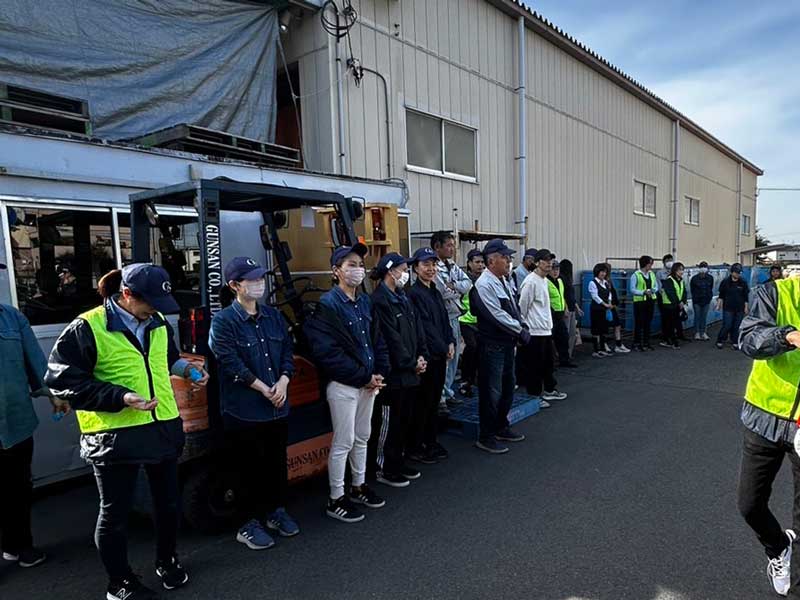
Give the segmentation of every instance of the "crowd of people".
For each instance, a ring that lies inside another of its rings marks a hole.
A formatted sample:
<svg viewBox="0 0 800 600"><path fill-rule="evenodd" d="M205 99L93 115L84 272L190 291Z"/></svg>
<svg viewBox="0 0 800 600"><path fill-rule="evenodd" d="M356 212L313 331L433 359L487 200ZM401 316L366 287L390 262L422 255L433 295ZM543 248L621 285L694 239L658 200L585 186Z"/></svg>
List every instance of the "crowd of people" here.
<svg viewBox="0 0 800 600"><path fill-rule="evenodd" d="M468 253L464 270L454 262L455 238L450 232L435 232L429 244L408 257L392 252L383 256L369 274L373 291L365 292L367 246L360 243L335 249L330 260L333 288L323 294L303 325L303 335L323 380L334 432L328 462L329 495L324 510L329 517L350 524L364 519L367 510L383 508L387 501L371 488L372 481L397 489L423 476L419 467L448 459L448 452L439 439L439 416L477 393L479 416L478 450L501 455L526 438L508 420L517 388L545 408L568 396L558 389L557 369L575 369L574 348L580 342L578 320L584 316L575 294L572 263L545 249L525 249L520 266L512 268L513 250L498 238ZM210 378L203 366L180 357L166 314L178 312L167 271L151 264L133 264L106 274L99 283L100 305L76 318L61 334L46 361L26 318L14 308L0 305L0 351L19 354L20 369L6 377L5 419L0 422L0 462L4 487L1 515L3 557L24 567L37 566L47 557L34 546L30 528L32 435L37 423L28 391L49 397L56 415L75 410L81 433L81 455L92 467L101 499L94 540L108 577L107 600L146 600L156 595L139 581L127 559L127 524L139 470L143 466L151 488L157 536L155 570L166 590L181 587L189 578L176 552L179 515L178 462L185 440L170 376L182 377L195 386L205 386ZM250 473L258 472L245 499L243 522L234 539L252 550L263 550L276 544L275 537L294 537L301 529L287 509L288 400L295 371L292 337L279 310L263 303L267 270L250 257L234 258L223 273L234 302L213 316L208 344L216 360L226 457ZM714 296L714 281L705 262L686 286L684 265L667 255L660 271L653 273L654 259L644 255L628 283L634 314L633 350L652 351L650 326L657 306L663 321L661 345L676 349L683 340L688 286L693 297L697 340L707 340L707 315ZM623 343L620 300L607 263L598 263L588 286L594 358L631 352ZM725 315L716 346L722 348L729 336L735 349L740 325L748 309L749 290L737 263L719 287L717 306Z"/></svg>

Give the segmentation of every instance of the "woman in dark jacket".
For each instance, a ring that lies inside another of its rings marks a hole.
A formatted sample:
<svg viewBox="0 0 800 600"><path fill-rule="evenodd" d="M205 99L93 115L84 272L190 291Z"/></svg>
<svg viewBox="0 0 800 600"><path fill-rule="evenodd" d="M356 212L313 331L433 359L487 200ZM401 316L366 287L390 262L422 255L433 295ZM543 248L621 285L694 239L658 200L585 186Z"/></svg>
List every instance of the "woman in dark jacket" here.
<svg viewBox="0 0 800 600"><path fill-rule="evenodd" d="M672 265L669 276L662 283L662 318L666 319L665 330L666 338L659 343L664 347L680 348L679 340L684 339L682 322L687 300L686 285L683 279L684 264L677 262Z"/></svg>
<svg viewBox="0 0 800 600"><path fill-rule="evenodd" d="M410 480L420 478L420 472L405 464L406 440L409 432L411 415L419 395L420 374L424 373L426 368L424 327L403 288L409 280L408 259L396 253L389 253L382 258L370 275L371 280L378 282L372 295L373 309L383 337L388 347L390 370L385 380L386 387L377 399L373 410L372 431L368 447L368 472L372 471L378 482L394 487L406 487Z"/></svg>
<svg viewBox="0 0 800 600"><path fill-rule="evenodd" d="M95 542L109 579L106 597L110 600L148 600L156 595L141 584L128 563L127 546L127 526L139 472L143 465L151 487L157 539L156 572L166 590L185 585L189 578L175 554L179 518L177 462L183 450L184 434L169 374L180 376L204 386L209 376L198 366L181 359L173 341L172 330L162 313L178 312L179 306L172 297L169 276L163 268L148 264L137 263L109 273L100 280L98 290L104 301L102 305L79 316L60 335L51 353L45 382L57 397L68 402L76 412L81 431L81 456L93 466L100 498L100 511L95 532Z"/></svg>
<svg viewBox="0 0 800 600"><path fill-rule="evenodd" d="M583 312L577 301L574 284L574 273L572 261L563 258L560 263L560 277L564 283L566 309L565 320L566 318L569 337L569 359L572 360L574 353L574 349L579 335L578 330L578 319L583 317Z"/></svg>
<svg viewBox="0 0 800 600"><path fill-rule="evenodd" d="M227 455L232 464L237 464L241 471L250 475L247 512L248 521L237 531L236 540L254 550L267 549L275 544L265 527L277 532L285 538L299 534L299 527L285 510L288 479L287 464L288 416L287 388L294 371L292 344L283 316L275 308L257 303L264 295L266 270L249 257L237 257L226 265L224 275L230 289L237 299L230 305L217 313L212 320L209 344L219 366L220 404L225 431Z"/></svg>
<svg viewBox="0 0 800 600"><path fill-rule="evenodd" d="M427 367L421 379L419 409L414 413L409 444L409 458L424 464L432 464L446 458L449 454L437 440L438 426L438 410L445 379L447 362L454 354L454 339L443 297L436 288L434 281L437 275L437 254L430 248L420 248L411 259L417 279L408 292L408 296L424 325Z"/></svg>

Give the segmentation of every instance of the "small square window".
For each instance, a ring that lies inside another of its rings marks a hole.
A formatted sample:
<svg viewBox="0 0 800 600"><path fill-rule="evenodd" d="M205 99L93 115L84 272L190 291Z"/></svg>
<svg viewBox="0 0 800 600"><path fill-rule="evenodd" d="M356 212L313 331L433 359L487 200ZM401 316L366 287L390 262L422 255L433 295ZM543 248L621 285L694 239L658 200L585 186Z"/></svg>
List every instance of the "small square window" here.
<svg viewBox="0 0 800 600"><path fill-rule="evenodd" d="M637 181L634 181L634 213L645 216L656 217L656 187L652 185Z"/></svg>
<svg viewBox="0 0 800 600"><path fill-rule="evenodd" d="M698 226L700 225L700 200L696 198L687 197L686 198L686 208L685 223Z"/></svg>
<svg viewBox="0 0 800 600"><path fill-rule="evenodd" d="M478 171L477 160L477 130L437 117L407 109L406 114L407 152L407 165L413 168L422 169L446 176L476 180Z"/></svg>
<svg viewBox="0 0 800 600"><path fill-rule="evenodd" d="M751 216L747 215L742 215L741 226L741 233L747 236L751 235Z"/></svg>

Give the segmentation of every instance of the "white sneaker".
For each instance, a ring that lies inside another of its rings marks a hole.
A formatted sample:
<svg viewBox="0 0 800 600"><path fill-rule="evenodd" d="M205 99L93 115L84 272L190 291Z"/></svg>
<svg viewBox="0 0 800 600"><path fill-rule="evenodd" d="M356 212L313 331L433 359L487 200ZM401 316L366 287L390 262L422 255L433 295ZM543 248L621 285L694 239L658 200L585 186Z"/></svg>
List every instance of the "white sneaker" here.
<svg viewBox="0 0 800 600"><path fill-rule="evenodd" d="M617 353L624 354L630 353L630 349L629 349L623 344L615 348L615 352Z"/></svg>
<svg viewBox="0 0 800 600"><path fill-rule="evenodd" d="M567 398L567 394L556 390L551 391L544 391L541 396L543 400L563 400Z"/></svg>
<svg viewBox="0 0 800 600"><path fill-rule="evenodd" d="M596 358L603 358L607 356L607 355L605 352L601 351L597 351L592 353L592 356Z"/></svg>
<svg viewBox="0 0 800 600"><path fill-rule="evenodd" d="M792 545L797 536L793 530L787 529L785 532L790 541L789 545L779 557L769 560L767 572L776 593L782 596L787 596L791 583L791 577L790 568L792 552Z"/></svg>
<svg viewBox="0 0 800 600"><path fill-rule="evenodd" d="M703 339L701 334L699 333L695 333L694 338L694 340L699 341L700 341Z"/></svg>
<svg viewBox="0 0 800 600"><path fill-rule="evenodd" d="M539 401L539 405L541 409L549 408L551 407L550 403L543 399L540 399Z"/></svg>
<svg viewBox="0 0 800 600"><path fill-rule="evenodd" d="M710 338L707 333L704 333L702 336L702 340L705 341L709 341L710 339Z"/></svg>
<svg viewBox="0 0 800 600"><path fill-rule="evenodd" d="M612 351L608 344L605 344L604 351L608 354L612 354Z"/></svg>

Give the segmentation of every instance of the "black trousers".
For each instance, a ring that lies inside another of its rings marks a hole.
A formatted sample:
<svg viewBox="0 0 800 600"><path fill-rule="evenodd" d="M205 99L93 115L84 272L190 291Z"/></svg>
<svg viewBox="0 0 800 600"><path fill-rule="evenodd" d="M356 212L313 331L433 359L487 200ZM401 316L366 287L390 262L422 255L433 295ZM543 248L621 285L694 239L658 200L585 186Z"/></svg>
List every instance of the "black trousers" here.
<svg viewBox="0 0 800 600"><path fill-rule="evenodd" d="M93 465L100 498L100 509L95 531L95 543L110 580L117 581L126 577L132 572L128 561L127 544L128 519L134 502L136 484L140 469L138 464ZM173 459L159 463L143 465L149 481L153 501L154 521L157 538L157 560L168 560L175 554L179 517L179 500L177 470L177 461Z"/></svg>
<svg viewBox="0 0 800 600"><path fill-rule="evenodd" d="M543 391L554 391L558 385L554 375L554 364L553 341L551 336L532 336L528 344L520 348L528 375L525 383L527 394L534 396L540 396Z"/></svg>
<svg viewBox="0 0 800 600"><path fill-rule="evenodd" d="M513 404L515 383L515 355L519 355L515 350L514 346L505 346L488 343L482 343L480 347L480 363L478 380L479 396L479 440L486 441L504 430L509 425L508 414ZM524 364L524 359L518 362Z"/></svg>
<svg viewBox="0 0 800 600"><path fill-rule="evenodd" d="M769 558L777 558L787 547L789 542L784 530L770 510L769 505L773 482L779 471L785 456L790 460L794 486L792 528L797 531L800 526L800 461L791 444L784 442L773 442L745 428L738 492L738 508L747 523L755 533ZM796 584L800 570L800 561L792 560L792 581ZM800 597L800 590L793 588L789 595L793 597Z"/></svg>
<svg viewBox="0 0 800 600"><path fill-rule="evenodd" d="M677 305L671 304L662 304L662 328L664 341L671 344L677 344L678 340L684 338L682 324L680 317L680 310Z"/></svg>
<svg viewBox="0 0 800 600"><path fill-rule="evenodd" d="M438 408L446 375L447 361L439 359L428 361L426 372L421 375L421 384L419 388L418 398L413 404L411 418L411 424L408 430L407 447L410 451L420 451L425 447L436 443L438 430Z"/></svg>
<svg viewBox="0 0 800 600"><path fill-rule="evenodd" d="M226 418L226 447L228 464L237 465L245 477L247 485L243 490L243 509L249 518L263 520L278 508L285 507L288 484L287 449L288 435L288 419L284 418L260 423L246 423Z"/></svg>
<svg viewBox="0 0 800 600"><path fill-rule="evenodd" d="M634 346L650 346L651 325L654 314L655 302L652 300L645 300L633 303L634 317Z"/></svg>
<svg viewBox="0 0 800 600"><path fill-rule="evenodd" d="M9 448L0 448L0 480L2 487L0 494L0 530L2 534L2 551L11 554L16 555L32 546L31 521L32 490L31 467L34 444L31 437Z"/></svg>
<svg viewBox="0 0 800 600"><path fill-rule="evenodd" d="M465 346L461 356L461 378L463 382L471 386L475 385L477 381L478 359L478 345L477 330L476 326L460 323L460 327Z"/></svg>
<svg viewBox="0 0 800 600"><path fill-rule="evenodd" d="M567 324L564 318L564 311L552 311L552 317L553 321L552 338L561 364L565 364L569 362L569 332Z"/></svg>
<svg viewBox="0 0 800 600"><path fill-rule="evenodd" d="M388 474L399 474L405 463L406 446L411 423L414 405L418 401L420 389L418 386L403 388L385 388L378 396L374 405L371 427L371 432L367 452L367 478L374 478L376 473L382 471Z"/></svg>

